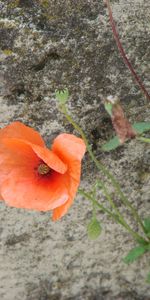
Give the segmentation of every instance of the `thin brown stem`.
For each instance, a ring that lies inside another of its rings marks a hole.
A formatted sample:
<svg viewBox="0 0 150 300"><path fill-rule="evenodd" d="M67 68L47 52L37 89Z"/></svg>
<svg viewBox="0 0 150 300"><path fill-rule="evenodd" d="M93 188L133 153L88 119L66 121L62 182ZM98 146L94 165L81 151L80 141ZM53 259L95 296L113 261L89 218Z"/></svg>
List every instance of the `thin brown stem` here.
<svg viewBox="0 0 150 300"><path fill-rule="evenodd" d="M147 99L150 100L150 96L143 83L140 78L135 71L125 52L119 37L116 27L113 17L111 8L109 0L105 0L108 9L110 22L112 28L113 34L114 37L119 51L120 51L122 57L125 63L128 67L132 74L139 86L142 91Z"/></svg>

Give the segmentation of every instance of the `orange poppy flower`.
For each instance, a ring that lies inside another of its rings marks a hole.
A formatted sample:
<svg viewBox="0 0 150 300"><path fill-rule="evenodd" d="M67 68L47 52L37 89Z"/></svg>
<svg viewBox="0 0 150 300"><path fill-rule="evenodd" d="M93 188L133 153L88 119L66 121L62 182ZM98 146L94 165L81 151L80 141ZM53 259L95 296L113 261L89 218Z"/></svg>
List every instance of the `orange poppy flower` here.
<svg viewBox="0 0 150 300"><path fill-rule="evenodd" d="M19 122L14 122L0 130L0 189L1 197L8 205L13 207L30 209L42 211L53 210L53 220L57 220L65 214L72 203L78 188L80 180L81 166L81 161L84 155L86 148L83 140L73 135L64 133L57 136L50 150L46 147L44 142L39 133Z"/></svg>

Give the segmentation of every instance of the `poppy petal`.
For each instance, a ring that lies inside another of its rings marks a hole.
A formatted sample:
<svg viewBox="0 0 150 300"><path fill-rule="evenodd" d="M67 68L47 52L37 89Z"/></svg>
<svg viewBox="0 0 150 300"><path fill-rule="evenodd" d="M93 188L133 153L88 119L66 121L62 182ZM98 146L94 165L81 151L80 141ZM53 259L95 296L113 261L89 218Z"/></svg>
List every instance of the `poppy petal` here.
<svg viewBox="0 0 150 300"><path fill-rule="evenodd" d="M37 156L34 152L29 144L21 140L17 139L6 138L1 140L0 151L0 179L6 172L7 174L7 169L11 170L11 169L16 167L21 168L25 166L30 170L33 166L38 164L39 160Z"/></svg>
<svg viewBox="0 0 150 300"><path fill-rule="evenodd" d="M11 172L5 181L1 185L1 190L2 196L7 204L7 205L19 208L31 209L41 211L45 211L53 209L63 204L67 201L68 197L68 192L66 186L66 182L62 179L63 175L59 175L58 173L53 174L49 180L36 179L30 174L25 172L21 173L19 169Z"/></svg>
<svg viewBox="0 0 150 300"><path fill-rule="evenodd" d="M61 159L65 161L77 160L81 161L85 153L86 149L86 147L84 142L82 139L75 136L71 134L69 134L63 133L65 134L60 134L54 141L53 145L52 146L52 151L56 153L60 158Z"/></svg>
<svg viewBox="0 0 150 300"><path fill-rule="evenodd" d="M39 159L32 149L28 144L22 143L13 143L13 139L4 139L1 141L0 148L0 186L7 178L11 171L15 169L18 169L23 172L27 170L32 173L35 167L38 166L39 160Z"/></svg>
<svg viewBox="0 0 150 300"><path fill-rule="evenodd" d="M7 149L15 151L16 160L18 160L18 155L22 157L24 160L24 156L26 160L27 158L27 164L28 164L36 158L35 156L37 156L43 161L52 169L62 174L66 172L67 168L66 164L65 164L59 159L57 155L45 147L41 147L37 145L35 145L24 140L12 138L9 139L3 139L2 142L7 148Z"/></svg>
<svg viewBox="0 0 150 300"><path fill-rule="evenodd" d="M52 146L52 151L56 153L60 158L63 161L67 163L68 167L67 174L64 174L64 176L68 176L68 191L69 197L67 201L62 205L53 210L53 220L56 220L60 218L67 212L73 201L78 188L80 182L81 164L81 160L85 154L86 148L85 144L83 140L73 135L69 134L60 134L54 141L53 145Z"/></svg>
<svg viewBox="0 0 150 300"><path fill-rule="evenodd" d="M0 192L0 201L3 201L4 200Z"/></svg>
<svg viewBox="0 0 150 300"><path fill-rule="evenodd" d="M68 191L69 196L67 201L62 205L61 206L56 208L53 210L53 214L52 219L55 221L62 217L64 215L65 215L72 203L76 194L80 182L81 164L79 161L74 161L70 166L70 167L67 172L70 179L68 182L69 182Z"/></svg>
<svg viewBox="0 0 150 300"><path fill-rule="evenodd" d="M12 122L12 123L4 128L0 129L0 140L3 138L18 138L26 140L32 143L36 144L40 146L45 146L45 144L42 138L39 133L30 127L29 127L25 125L20 122Z"/></svg>

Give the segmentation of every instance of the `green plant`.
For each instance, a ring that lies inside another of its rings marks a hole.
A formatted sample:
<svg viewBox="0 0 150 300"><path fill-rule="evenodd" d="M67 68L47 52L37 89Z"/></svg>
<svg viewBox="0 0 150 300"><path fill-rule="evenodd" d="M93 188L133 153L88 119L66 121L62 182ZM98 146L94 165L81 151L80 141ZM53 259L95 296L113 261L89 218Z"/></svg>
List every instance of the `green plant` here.
<svg viewBox="0 0 150 300"><path fill-rule="evenodd" d="M91 202L93 209L92 219L88 225L88 234L91 239L95 239L100 235L101 231L101 225L96 216L97 208L107 214L108 217L112 219L117 223L121 225L124 229L128 231L130 235L135 239L136 245L128 254L124 259L124 263L130 263L136 260L146 252L150 251L150 218L142 220L134 206L130 202L126 196L121 189L119 182L115 178L111 172L104 166L102 162L97 160L96 156L94 154L86 136L81 127L77 124L69 113L67 107L67 101L69 96L68 89L60 92L58 90L56 93L56 98L58 102L59 109L64 115L68 122L72 124L75 129L80 135L84 141L86 146L90 157L96 166L98 170L103 176L103 178L106 178L106 182L100 178L96 181L91 189L87 191L81 188L77 191L86 199ZM120 211L115 202L114 198L111 194L107 185L107 182L111 183L112 187L114 188L115 194L120 200L122 204L129 211L133 221L137 224L138 230L136 231L129 225L128 221ZM97 193L100 189L103 193L105 199L109 205L109 207L102 203L97 199Z"/></svg>
<svg viewBox="0 0 150 300"><path fill-rule="evenodd" d="M56 91L56 98L59 104L59 108L66 118L73 126L83 139L85 143L90 157L100 173L105 180L98 178L91 189L87 191L81 188L79 189L79 193L89 201L91 202L93 209L92 219L88 225L88 235L91 239L95 239L100 235L102 228L99 220L96 215L98 209L106 213L108 217L112 219L123 227L135 239L135 247L131 249L123 261L128 264L133 262L150 250L150 216L143 220L142 220L138 212L125 195L122 190L119 183L112 174L101 161L98 161L92 150L92 148L85 134L78 124L77 124L69 113L67 107L67 101L69 96L68 89L60 92ZM119 146L123 145L124 143L132 138L136 138L138 141L143 142L150 143L150 139L141 135L150 130L150 122L139 122L131 124L125 116L123 109L118 99L108 97L104 103L106 110L110 116L112 123L117 135L102 146L102 151L109 151L115 149ZM126 65L129 69L138 85L146 98L146 99L150 100L150 95L134 69L125 52L119 37L115 24L112 13L110 2L109 0L105 0L109 15L109 18L113 34L119 51ZM129 223L125 216L120 211L115 202L115 196L120 199L122 204L130 213L132 220L138 229L135 231ZM101 203L98 199L98 190L101 190L107 203ZM116 194L112 196L109 190L107 183L111 184ZM150 272L146 279L149 284L150 282Z"/></svg>

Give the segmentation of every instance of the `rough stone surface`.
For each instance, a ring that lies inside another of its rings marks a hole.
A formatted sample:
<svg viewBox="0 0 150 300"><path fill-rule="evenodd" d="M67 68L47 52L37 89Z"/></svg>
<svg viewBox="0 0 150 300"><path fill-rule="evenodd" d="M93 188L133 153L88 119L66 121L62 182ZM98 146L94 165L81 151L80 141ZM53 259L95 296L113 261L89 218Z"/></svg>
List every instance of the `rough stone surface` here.
<svg viewBox="0 0 150 300"><path fill-rule="evenodd" d="M148 215L149 209L149 165L150 151L148 145L133 140L114 152L104 155L100 150L101 143L107 140L113 133L110 120L104 110L102 103L102 98L110 94L119 96L128 116L131 121L149 120L149 104L140 91L118 53L108 20L108 14L103 1L95 0L56 0L5 0L0 2L0 61L1 65L0 84L1 91L0 106L0 126L2 127L14 120L19 120L39 130L45 140L49 144L57 134L63 131L74 132L72 126L67 123L57 109L54 97L54 89L68 87L71 92L69 107L75 119L85 131L96 154L115 174L120 181L125 192L138 209L142 216ZM74 204L67 215L60 222L53 223L50 219L50 213L41 213L6 207L4 203L0 202L0 300L123 300L150 300L150 288L145 282L145 277L149 270L149 258L148 254L132 265L128 266L122 262L122 258L134 244L132 238L118 226L99 213L97 217L103 221L103 231L99 239L94 242L88 240L86 230L88 220L91 216L91 207L83 198L77 196ZM150 63L149 59L150 47L150 5L149 0L112 0L112 6L114 15L124 47L130 59L142 78L150 92ZM88 188L91 179L99 175L86 154L83 165L82 185ZM124 208L119 203L121 211Z"/></svg>

